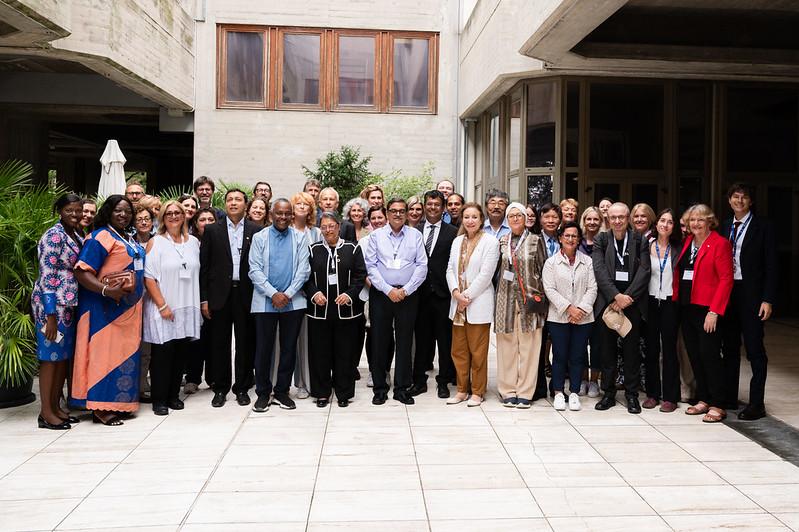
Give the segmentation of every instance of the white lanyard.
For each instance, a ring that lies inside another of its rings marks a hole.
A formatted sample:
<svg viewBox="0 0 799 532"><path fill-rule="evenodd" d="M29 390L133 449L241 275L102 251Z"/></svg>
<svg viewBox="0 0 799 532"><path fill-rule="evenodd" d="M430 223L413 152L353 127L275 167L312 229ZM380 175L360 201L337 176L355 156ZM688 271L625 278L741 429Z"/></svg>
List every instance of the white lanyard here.
<svg viewBox="0 0 799 532"><path fill-rule="evenodd" d="M400 236L395 245L394 240L396 239L390 237L394 234L393 233L393 229L389 231L390 239L393 250L393 259L396 260L405 235L401 229Z"/></svg>
<svg viewBox="0 0 799 532"><path fill-rule="evenodd" d="M527 229L525 229L519 239L515 248L511 248L512 233L508 235L508 247L509 255L508 259L511 270L513 270L513 258L516 253L521 247L528 235Z"/></svg>
<svg viewBox="0 0 799 532"><path fill-rule="evenodd" d="M329 256L329 263L328 272L336 273L337 271L338 260L337 253L342 244L341 238L339 239L336 244L332 251L331 250L330 246L325 243L325 248Z"/></svg>
<svg viewBox="0 0 799 532"><path fill-rule="evenodd" d="M669 256L670 250L670 244L667 245L664 257L661 262L660 255L660 249L657 240L655 242L657 255L660 266L660 273L659 284L660 288L658 294L659 295L661 294L663 289L662 285L663 279L663 273Z"/></svg>
<svg viewBox="0 0 799 532"><path fill-rule="evenodd" d="M127 238L123 238L122 236L116 229L109 225L108 228L112 230L123 242L125 246L133 252L134 258L139 259L139 251L140 247L134 243L133 243Z"/></svg>
<svg viewBox="0 0 799 532"><path fill-rule="evenodd" d="M627 250L627 246L628 242L629 232L626 232L625 235L622 254L620 254L618 246L618 240L613 236L616 255L620 262L623 268L625 265L625 260L623 256L623 253Z"/></svg>
<svg viewBox="0 0 799 532"><path fill-rule="evenodd" d="M185 269L187 268L187 264L185 258L184 251L186 242L182 242L179 248L177 243L172 239L171 235L167 231L166 236L171 243L175 251L179 256L182 262L182 268Z"/></svg>

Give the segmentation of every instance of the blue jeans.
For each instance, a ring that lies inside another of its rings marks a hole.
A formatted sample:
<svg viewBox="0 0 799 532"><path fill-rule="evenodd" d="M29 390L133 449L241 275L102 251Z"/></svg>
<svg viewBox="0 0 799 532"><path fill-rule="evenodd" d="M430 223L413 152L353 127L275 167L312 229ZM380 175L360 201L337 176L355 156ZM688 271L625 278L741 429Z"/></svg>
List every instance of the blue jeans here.
<svg viewBox="0 0 799 532"><path fill-rule="evenodd" d="M583 356L591 333L593 323L579 325L567 323L556 323L548 320L547 324L552 343L553 352L552 369L552 389L556 391L563 391L568 363L570 386L571 393L578 393L580 387L584 365L584 360Z"/></svg>

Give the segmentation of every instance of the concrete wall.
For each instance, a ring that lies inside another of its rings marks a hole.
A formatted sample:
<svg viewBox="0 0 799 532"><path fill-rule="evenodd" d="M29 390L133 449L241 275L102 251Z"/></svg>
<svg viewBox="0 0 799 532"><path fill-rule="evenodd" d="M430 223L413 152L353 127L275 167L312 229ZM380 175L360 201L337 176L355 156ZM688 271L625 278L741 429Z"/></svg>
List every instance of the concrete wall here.
<svg viewBox="0 0 799 532"><path fill-rule="evenodd" d="M302 165L312 166L315 160L327 152L344 144L359 146L362 154L373 155L371 169L382 172L397 170L417 173L426 162L433 161L437 178L453 176L456 171L457 110L456 97L458 38L458 0L356 0L344 1L300 0L292 2L262 2L258 0L209 1L205 21L197 24L197 48L194 176L208 175L218 179L250 183L262 178L270 181L277 196L295 192L303 184ZM437 115L403 115L317 112L216 109L216 26L219 22L265 25L431 31L440 32L438 111Z"/></svg>

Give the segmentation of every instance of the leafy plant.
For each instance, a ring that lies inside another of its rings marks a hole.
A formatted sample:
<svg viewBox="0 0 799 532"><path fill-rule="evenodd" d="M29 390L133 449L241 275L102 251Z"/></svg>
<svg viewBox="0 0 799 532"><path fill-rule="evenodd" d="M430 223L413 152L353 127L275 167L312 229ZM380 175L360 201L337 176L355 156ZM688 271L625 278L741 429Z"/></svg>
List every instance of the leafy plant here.
<svg viewBox="0 0 799 532"><path fill-rule="evenodd" d="M383 176L376 176L379 180L374 182L381 184L386 200L396 197L407 199L413 196L417 196L421 197L427 191L432 190L435 186L435 180L433 174L435 167L434 162L428 162L422 168L419 174L404 174L399 171L395 171Z"/></svg>
<svg viewBox="0 0 799 532"><path fill-rule="evenodd" d="M177 200L181 196L185 194L192 194L191 187L183 187L176 185L172 185L157 192L158 197L160 198L163 204L170 200Z"/></svg>
<svg viewBox="0 0 799 532"><path fill-rule="evenodd" d="M251 186L233 182L227 183L223 181L219 180L212 198L211 205L224 211L225 207L224 197L227 191L234 188L242 190L247 194L247 198L251 200Z"/></svg>
<svg viewBox="0 0 799 532"><path fill-rule="evenodd" d="M361 156L359 149L351 146L344 145L337 151L332 151L316 161L316 169L311 169L303 165L302 170L307 179L314 178L319 180L323 187L334 187L338 192L341 199L341 206L347 200L358 196L365 186L376 181L369 169L369 164L372 156Z"/></svg>
<svg viewBox="0 0 799 532"><path fill-rule="evenodd" d="M35 330L30 308L30 297L38 272L36 251L39 238L56 221L56 216L52 211L52 206L56 198L65 192L63 187L35 186L30 178L33 172L32 165L19 161L0 162L0 383L13 386L22 384L35 373L38 365L35 353Z"/></svg>

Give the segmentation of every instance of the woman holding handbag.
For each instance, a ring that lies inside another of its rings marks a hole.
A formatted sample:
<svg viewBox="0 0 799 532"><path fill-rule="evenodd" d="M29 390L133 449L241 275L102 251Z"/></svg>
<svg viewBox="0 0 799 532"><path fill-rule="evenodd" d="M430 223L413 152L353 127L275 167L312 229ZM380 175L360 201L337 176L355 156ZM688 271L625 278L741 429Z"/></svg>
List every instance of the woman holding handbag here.
<svg viewBox="0 0 799 532"><path fill-rule="evenodd" d="M80 284L76 344L73 374L72 398L75 403L93 411L93 422L113 426L121 425L120 413L137 412L139 404L139 377L143 282L145 249L127 234L133 218L133 205L123 195L112 195L106 199L95 220L96 230L86 239L75 267L75 276Z"/></svg>
<svg viewBox="0 0 799 532"><path fill-rule="evenodd" d="M525 227L526 208L515 201L506 208L506 216L511 232L500 238L500 262L498 273L495 313L495 330L497 338L497 386L503 405L507 407L530 408L537 379L542 333L548 306L543 295L542 270L547 254L540 236L529 232Z"/></svg>

